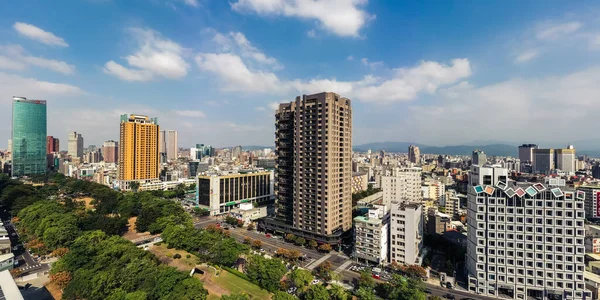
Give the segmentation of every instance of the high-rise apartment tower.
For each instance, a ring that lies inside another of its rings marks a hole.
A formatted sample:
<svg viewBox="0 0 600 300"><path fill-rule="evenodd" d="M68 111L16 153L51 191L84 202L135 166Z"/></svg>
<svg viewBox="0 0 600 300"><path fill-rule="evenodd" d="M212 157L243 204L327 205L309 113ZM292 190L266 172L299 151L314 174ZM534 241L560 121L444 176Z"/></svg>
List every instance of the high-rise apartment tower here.
<svg viewBox="0 0 600 300"><path fill-rule="evenodd" d="M408 149L408 151L409 161L413 163L418 164L420 161L420 148L414 145L410 145Z"/></svg>
<svg viewBox="0 0 600 300"><path fill-rule="evenodd" d="M83 147L84 143L82 135L77 133L78 132L72 131L74 132L69 132L68 141L68 154L73 158L77 157L78 158L83 158Z"/></svg>
<svg viewBox="0 0 600 300"><path fill-rule="evenodd" d="M170 160L176 160L178 156L178 132L175 130L168 130L167 133L167 158Z"/></svg>
<svg viewBox="0 0 600 300"><path fill-rule="evenodd" d="M132 114L128 115L121 115L120 126L119 159L119 174L118 178L122 189L128 190L132 181L142 182L147 181L158 180L159 176L159 161L158 146L159 126L157 122L157 118L150 118L146 116Z"/></svg>
<svg viewBox="0 0 600 300"><path fill-rule="evenodd" d="M334 93L327 92L318 94L298 96L294 102L280 104L276 114L276 150L277 154L275 187L276 191L276 219L267 219L264 225L268 228L290 232L305 238L333 244L340 242L342 234L352 228L352 164L351 159L352 149L352 114L351 101Z"/></svg>
<svg viewBox="0 0 600 300"><path fill-rule="evenodd" d="M118 142L111 140L103 142L102 155L106 163L117 163L119 154L118 147Z"/></svg>

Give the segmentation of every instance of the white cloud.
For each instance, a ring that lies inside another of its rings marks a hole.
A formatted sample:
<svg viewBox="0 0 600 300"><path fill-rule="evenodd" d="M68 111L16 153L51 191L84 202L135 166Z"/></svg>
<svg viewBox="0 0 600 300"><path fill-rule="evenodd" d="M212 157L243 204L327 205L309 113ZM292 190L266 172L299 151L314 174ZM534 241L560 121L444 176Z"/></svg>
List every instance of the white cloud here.
<svg viewBox="0 0 600 300"><path fill-rule="evenodd" d="M194 7L198 7L199 5L198 0L184 0L184 3L187 5Z"/></svg>
<svg viewBox="0 0 600 300"><path fill-rule="evenodd" d="M373 69L378 67L383 66L383 62L382 61L370 62L369 61L367 58L362 58L361 61L362 64L369 67Z"/></svg>
<svg viewBox="0 0 600 300"><path fill-rule="evenodd" d="M212 73L216 75L223 85L223 88L228 91L264 92L271 90L280 90L281 83L275 74L269 72L257 71L251 71L242 60L239 56L228 53L199 53L195 59L200 70Z"/></svg>
<svg viewBox="0 0 600 300"><path fill-rule="evenodd" d="M539 49L528 49L518 54L514 59L515 63L524 63L532 60L538 57L540 53Z"/></svg>
<svg viewBox="0 0 600 300"><path fill-rule="evenodd" d="M263 106L259 106L255 107L256 112L257 111L259 111L263 112L261 111L266 111L266 108Z"/></svg>
<svg viewBox="0 0 600 300"><path fill-rule="evenodd" d="M374 16L368 14L362 7L367 5L368 0L239 0L231 4L233 10L244 13L249 12L255 13L259 15L282 15L288 17L295 17L312 20L317 20L323 28L339 36L352 36L357 37L361 28Z"/></svg>
<svg viewBox="0 0 600 300"><path fill-rule="evenodd" d="M282 67L275 58L267 56L267 55L252 44L242 32L230 32L226 35L218 32L216 32L212 40L218 45L221 51L234 53L246 58L250 59L258 64L270 66L274 69L282 69Z"/></svg>
<svg viewBox="0 0 600 300"><path fill-rule="evenodd" d="M354 58L351 54L350 56L347 56L346 60L350 61L354 60Z"/></svg>
<svg viewBox="0 0 600 300"><path fill-rule="evenodd" d="M335 79L315 79L304 81L300 79L288 80L282 80L274 73L262 70L251 70L239 56L229 53L199 53L196 57L196 62L200 70L215 75L224 90L231 91L270 94L283 94L298 93L307 94L325 91L334 91L345 96L354 97L363 101L371 101L379 103L414 100L420 92L434 93L438 87L452 84L471 75L470 63L468 59L453 59L450 65L446 65L430 61L424 61L415 67L395 69L392 78L383 79L372 76L366 76L357 81L339 81Z"/></svg>
<svg viewBox="0 0 600 300"><path fill-rule="evenodd" d="M600 92L600 66L561 76L551 76L539 78L513 79L476 88L472 86L429 105L413 106L408 123L413 123L419 131L413 134L438 140L421 141L425 143L434 142L438 144L450 143L454 144L462 142L453 140L457 132L469 132L469 140L493 136L495 140L516 141L542 141L587 139L591 136L597 136L596 116L600 113L597 96ZM477 126L469 122L464 122L465 115L478 117ZM577 130L563 124L577 119ZM560 120L556 122L549 122L550 119Z"/></svg>
<svg viewBox="0 0 600 300"><path fill-rule="evenodd" d="M140 47L134 54L124 57L130 67L126 67L112 60L106 63L104 70L107 74L113 75L123 80L130 81L148 81L158 77L162 77L170 79L178 79L186 76L189 66L183 57L183 48L178 44L161 36L158 32L147 29L133 28L129 31L137 41Z"/></svg>
<svg viewBox="0 0 600 300"><path fill-rule="evenodd" d="M49 59L27 55L22 47L18 45L8 45L6 46L0 45L0 53L5 54L4 59L0 58L0 68L12 70L24 70L28 65L32 65L69 75L74 74L75 70L75 66L69 64L63 61ZM10 60L10 62L2 62L5 60Z"/></svg>
<svg viewBox="0 0 600 300"><path fill-rule="evenodd" d="M85 94L85 92L78 87L68 84L43 81L33 78L29 78L0 72L0 86L1 96L4 100L8 99L12 96L23 96L28 98L48 100L54 100L53 97L68 96L76 96Z"/></svg>
<svg viewBox="0 0 600 300"><path fill-rule="evenodd" d="M311 38L315 38L316 36L316 31L313 29L312 29L307 32L307 36Z"/></svg>
<svg viewBox="0 0 600 300"><path fill-rule="evenodd" d="M269 108L272 110L277 110L279 107L280 103L278 102L273 102L269 103ZM281 101L284 102L286 101Z"/></svg>
<svg viewBox="0 0 600 300"><path fill-rule="evenodd" d="M196 110L175 110L174 113L179 116L186 117L192 117L201 118L205 117L205 115L202 111Z"/></svg>
<svg viewBox="0 0 600 300"><path fill-rule="evenodd" d="M584 25L580 22L566 22L568 23L556 24L545 24L537 31L536 35L537 39L542 40L554 40L564 35L572 33L580 29Z"/></svg>
<svg viewBox="0 0 600 300"><path fill-rule="evenodd" d="M30 24L19 22L15 22L13 27L19 34L26 37L48 45L64 47L70 46L65 42L63 38L57 36L52 33Z"/></svg>

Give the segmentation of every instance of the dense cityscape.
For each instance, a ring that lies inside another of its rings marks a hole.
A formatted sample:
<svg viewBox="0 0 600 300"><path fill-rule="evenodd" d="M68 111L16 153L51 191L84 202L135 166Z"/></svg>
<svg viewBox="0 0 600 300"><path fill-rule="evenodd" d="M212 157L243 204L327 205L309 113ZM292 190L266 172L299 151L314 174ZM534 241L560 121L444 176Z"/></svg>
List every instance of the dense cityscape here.
<svg viewBox="0 0 600 300"><path fill-rule="evenodd" d="M7 145L0 147L0 300L88 299L93 300L352 300L434 300L451 299L600 300L600 149L595 130L599 76L592 66L600 44L594 6L531 1L531 9L515 2L461 3L376 3L365 0L235 0L231 1L183 0L122 3L111 0L91 0L73 4L73 14L57 9L47 22L35 18L65 4L22 2L0 10L0 84L0 137ZM116 53L112 48L134 52L100 63L88 57ZM77 67L62 60L61 51L78 48ZM467 42L478 54L463 59L445 52L461 52ZM126 27L122 42L111 40L117 26ZM69 18L88 18L90 25L72 26ZM87 27L103 28L94 34L79 32ZM277 59L258 48L258 44L275 52Z"/></svg>

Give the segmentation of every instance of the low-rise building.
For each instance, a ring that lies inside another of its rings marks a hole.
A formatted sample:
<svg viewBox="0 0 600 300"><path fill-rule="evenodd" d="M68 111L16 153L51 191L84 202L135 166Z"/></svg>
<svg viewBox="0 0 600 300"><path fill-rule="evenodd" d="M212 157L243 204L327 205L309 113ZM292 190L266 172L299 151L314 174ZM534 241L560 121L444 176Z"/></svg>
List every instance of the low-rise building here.
<svg viewBox="0 0 600 300"><path fill-rule="evenodd" d="M241 203L247 203L256 204L261 207L273 198L273 188L271 182L273 176L271 171L256 171L256 172L225 174L201 175L197 177L197 202L199 206L210 210L211 215L217 215L229 212L233 209L239 207Z"/></svg>
<svg viewBox="0 0 600 300"><path fill-rule="evenodd" d="M0 255L0 272L6 270L12 270L14 267L14 257L15 257L13 253L6 253L8 254L4 254Z"/></svg>
<svg viewBox="0 0 600 300"><path fill-rule="evenodd" d="M6 271L0 271L0 299L13 300L22 300L24 299L17 285L9 271L5 270Z"/></svg>
<svg viewBox="0 0 600 300"><path fill-rule="evenodd" d="M233 217L243 221L245 226L253 222L253 221L267 216L267 207L265 206L254 207L253 203L240 203L239 208L235 208L229 211L229 214Z"/></svg>
<svg viewBox="0 0 600 300"><path fill-rule="evenodd" d="M600 226L592 225L587 225L586 223L585 228L585 249L586 253L600 253Z"/></svg>
<svg viewBox="0 0 600 300"><path fill-rule="evenodd" d="M390 230L390 262L394 262L402 264L411 265L418 263L419 254L423 246L423 222L422 205L415 203L392 203L391 211Z"/></svg>
<svg viewBox="0 0 600 300"><path fill-rule="evenodd" d="M584 273L585 288L590 291L592 292L592 299L599 299L600 285L600 276L596 274L586 271Z"/></svg>
<svg viewBox="0 0 600 300"><path fill-rule="evenodd" d="M380 265L388 263L388 249L389 245L388 240L389 218L390 218L385 206L376 206L370 208L365 216L358 216L354 218L355 250L355 256L359 259Z"/></svg>
<svg viewBox="0 0 600 300"><path fill-rule="evenodd" d="M354 172L352 176L352 193L357 193L368 189L368 177L366 173L362 172Z"/></svg>

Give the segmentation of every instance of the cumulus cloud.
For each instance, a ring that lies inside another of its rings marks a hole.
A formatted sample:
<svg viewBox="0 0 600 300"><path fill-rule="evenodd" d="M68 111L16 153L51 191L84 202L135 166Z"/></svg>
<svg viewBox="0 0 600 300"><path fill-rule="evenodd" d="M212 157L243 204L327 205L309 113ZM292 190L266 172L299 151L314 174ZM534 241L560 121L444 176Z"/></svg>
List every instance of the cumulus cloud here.
<svg viewBox="0 0 600 300"><path fill-rule="evenodd" d="M384 63L381 61L371 62L366 58L362 58L361 61L362 64L369 67L373 69L378 67L383 66Z"/></svg>
<svg viewBox="0 0 600 300"><path fill-rule="evenodd" d="M27 55L22 47L18 45L8 45L4 46L0 45L0 52L6 56L0 56L0 69L17 70L24 70L29 65L36 66L54 71L60 73L68 75L74 74L75 70L75 66L69 64L63 61L49 59Z"/></svg>
<svg viewBox="0 0 600 300"><path fill-rule="evenodd" d="M542 40L553 40L565 35L575 32L580 29L584 25L580 22L566 22L568 23L554 24L545 24L540 27L536 34L537 39Z"/></svg>
<svg viewBox="0 0 600 300"><path fill-rule="evenodd" d="M228 34L224 34L217 32L213 38L213 40L219 47L221 51L235 53L245 58L247 58L260 65L264 65L272 67L274 69L281 69L282 67L275 58L267 56L266 54L252 44L242 32L229 32Z"/></svg>
<svg viewBox="0 0 600 300"><path fill-rule="evenodd" d="M178 79L186 76L189 66L183 57L183 48L178 44L164 37L157 32L149 29L133 28L128 31L138 43L139 49L134 54L124 57L130 67L126 67L112 60L106 63L104 67L104 72L126 81L148 81L160 77L171 79Z"/></svg>
<svg viewBox="0 0 600 300"><path fill-rule="evenodd" d="M0 72L0 88L2 99L10 99L11 96L24 96L28 98L51 100L55 97L70 96L76 96L86 94L83 90L78 87L68 84L43 81L33 78L23 77L2 72Z"/></svg>
<svg viewBox="0 0 600 300"><path fill-rule="evenodd" d="M532 60L538 57L540 53L540 49L528 49L520 53L515 57L514 62L518 64L527 62Z"/></svg>
<svg viewBox="0 0 600 300"><path fill-rule="evenodd" d="M395 69L391 77L383 79L368 75L356 81L339 81L335 79L312 79L307 81L299 79L289 80L281 80L277 75L270 71L250 69L240 56L230 53L199 53L196 57L196 63L200 70L215 75L224 90L229 91L247 92L269 94L278 94L301 93L309 94L324 91L334 91L349 97L355 97L362 101L385 102L408 101L415 99L420 92L434 93L438 87L452 84L471 75L470 63L468 59L453 59L449 65L430 61L424 61L412 68L403 68Z"/></svg>
<svg viewBox="0 0 600 300"><path fill-rule="evenodd" d="M19 34L30 39L49 45L63 47L68 47L68 45L63 38L57 36L52 33L30 24L21 22L17 22L12 26Z"/></svg>
<svg viewBox="0 0 600 300"><path fill-rule="evenodd" d="M272 102L270 103L269 104L269 108L272 110L277 110L279 108L279 104L281 103L277 102ZM287 101L283 101L281 102L285 102Z"/></svg>
<svg viewBox="0 0 600 300"><path fill-rule="evenodd" d="M360 29L364 27L368 21L375 17L365 11L363 7L367 5L368 0L267 0L239 0L231 4L233 10L244 13L255 13L259 15L280 15L318 21L323 28L339 36L359 36Z"/></svg>
<svg viewBox="0 0 600 300"><path fill-rule="evenodd" d="M595 67L562 76L552 76L537 78L513 79L475 88L471 87L456 91L456 93L429 105L412 106L409 122L414 123L421 136L439 139L435 144L458 143L448 137L454 138L457 132L469 132L469 139L482 138L493 135L494 139L509 141L544 141L585 139L591 136L597 136L595 120L600 111L596 96L600 91L600 67ZM465 116L479 116L475 126L470 122L464 122ZM577 119L577 130L564 124ZM558 122L548 122L553 118Z"/></svg>
<svg viewBox="0 0 600 300"><path fill-rule="evenodd" d="M205 115L202 111L198 110L175 110L174 113L179 116L186 117L190 117L201 118L205 117Z"/></svg>

